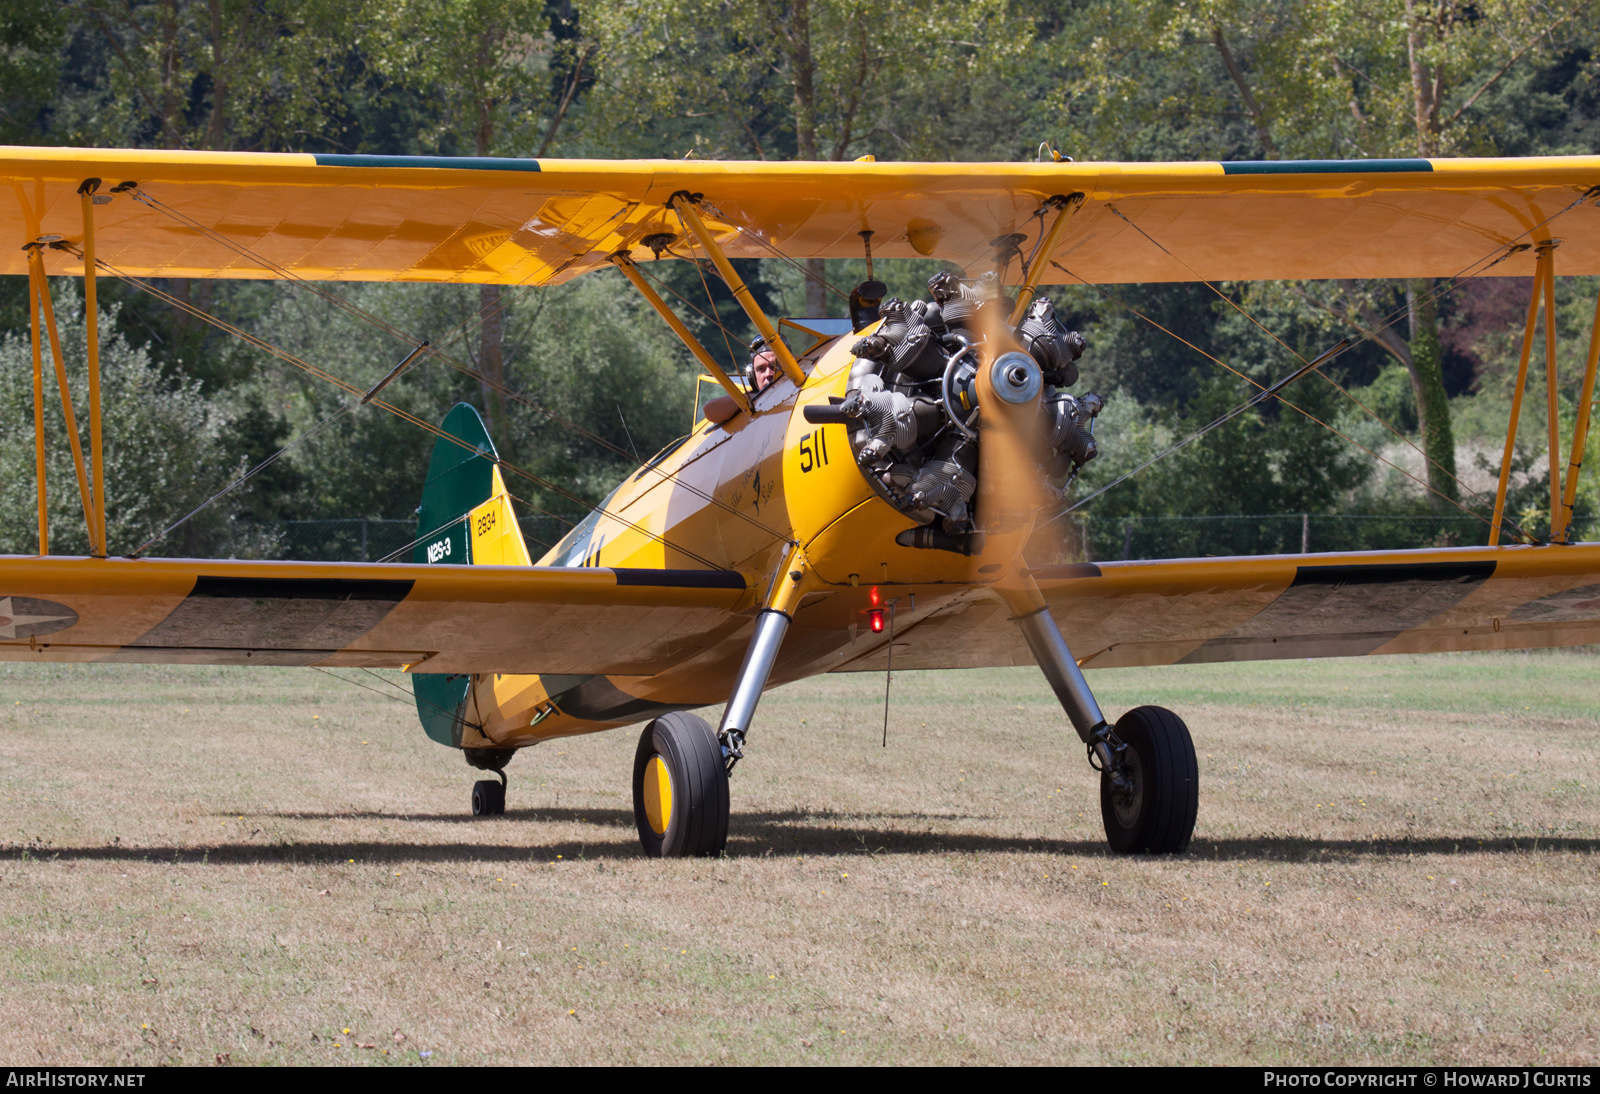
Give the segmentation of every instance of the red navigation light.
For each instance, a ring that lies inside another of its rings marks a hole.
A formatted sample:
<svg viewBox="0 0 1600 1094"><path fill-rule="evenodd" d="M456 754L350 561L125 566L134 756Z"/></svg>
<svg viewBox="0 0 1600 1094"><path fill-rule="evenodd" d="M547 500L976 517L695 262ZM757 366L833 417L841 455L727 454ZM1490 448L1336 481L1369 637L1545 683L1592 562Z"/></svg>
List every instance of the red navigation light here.
<svg viewBox="0 0 1600 1094"><path fill-rule="evenodd" d="M881 633L884 628L884 613L882 609L872 609L869 613L869 622L870 628L873 633Z"/></svg>

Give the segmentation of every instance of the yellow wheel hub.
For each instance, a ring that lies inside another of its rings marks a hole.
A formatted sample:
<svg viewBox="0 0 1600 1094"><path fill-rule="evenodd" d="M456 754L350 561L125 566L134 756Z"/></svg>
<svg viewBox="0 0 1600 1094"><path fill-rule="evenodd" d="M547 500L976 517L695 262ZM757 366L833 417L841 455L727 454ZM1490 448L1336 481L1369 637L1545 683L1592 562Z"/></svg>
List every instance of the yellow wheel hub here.
<svg viewBox="0 0 1600 1094"><path fill-rule="evenodd" d="M653 831L659 836L665 834L672 815L673 799L673 789L671 775L661 755L654 755L649 760L644 774L643 789L646 817Z"/></svg>

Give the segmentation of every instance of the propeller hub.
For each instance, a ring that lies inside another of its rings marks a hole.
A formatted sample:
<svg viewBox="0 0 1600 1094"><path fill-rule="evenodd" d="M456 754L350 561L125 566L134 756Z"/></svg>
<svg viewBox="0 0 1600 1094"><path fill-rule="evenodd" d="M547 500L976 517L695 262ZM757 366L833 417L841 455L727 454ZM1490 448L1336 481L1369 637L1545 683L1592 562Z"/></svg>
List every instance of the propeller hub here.
<svg viewBox="0 0 1600 1094"><path fill-rule="evenodd" d="M1030 355L1016 351L1009 351L996 358L991 367L990 379L995 392L1002 400L1014 404L1025 404L1039 397L1043 385L1042 371Z"/></svg>

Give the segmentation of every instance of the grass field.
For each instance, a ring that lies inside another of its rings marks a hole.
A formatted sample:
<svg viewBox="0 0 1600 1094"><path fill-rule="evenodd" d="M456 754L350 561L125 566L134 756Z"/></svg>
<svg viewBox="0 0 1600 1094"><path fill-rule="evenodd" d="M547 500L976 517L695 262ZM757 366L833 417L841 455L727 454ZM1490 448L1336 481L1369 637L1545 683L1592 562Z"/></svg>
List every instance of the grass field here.
<svg viewBox="0 0 1600 1094"><path fill-rule="evenodd" d="M1160 860L1105 855L1093 775L1037 671L896 675L888 749L881 748L882 676L824 677L767 696L736 778L729 855L721 861L647 861L638 856L628 788L637 729L529 750L512 764L507 815L487 821L468 816L469 768L425 739L407 707L310 670L0 665L0 976L0 1058L10 1063L257 1063L900 1062L1597 1063L1600 1047L1600 658L1586 652L1291 662L1090 673L1108 711L1155 701L1188 719L1201 757L1201 813L1190 854Z"/></svg>

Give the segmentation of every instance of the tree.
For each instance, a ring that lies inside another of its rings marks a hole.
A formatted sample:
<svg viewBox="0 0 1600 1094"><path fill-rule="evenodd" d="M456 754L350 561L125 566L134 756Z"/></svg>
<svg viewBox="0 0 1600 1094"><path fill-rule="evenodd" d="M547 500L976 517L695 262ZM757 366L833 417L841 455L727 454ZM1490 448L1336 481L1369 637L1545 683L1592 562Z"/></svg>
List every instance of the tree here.
<svg viewBox="0 0 1600 1094"><path fill-rule="evenodd" d="M369 5L365 32L378 66L394 81L431 92L447 104L429 144L445 154L545 156L554 145L571 111L597 47L573 35L572 21L554 29L543 4L520 0L402 0L398 3ZM482 393L490 434L499 435L507 420L504 396L506 314L502 286L481 285L476 365L486 378Z"/></svg>
<svg viewBox="0 0 1600 1094"><path fill-rule="evenodd" d="M112 554L130 552L203 503L243 471L225 444L231 418L191 382L172 383L144 350L112 336L100 348L106 467L106 528ZM0 552L30 554L37 550L31 345L27 334L10 334L0 342ZM57 554L87 553L88 541L59 399L45 349L47 472L51 551ZM153 549L160 554L206 557L251 550L251 536L231 522L241 497L229 495L206 509ZM87 437L86 351L81 298L74 283L60 278L52 288L78 424ZM116 317L104 314L101 330L111 330Z"/></svg>
<svg viewBox="0 0 1600 1094"><path fill-rule="evenodd" d="M348 3L293 0L164 0L144 4L131 0L81 0L74 13L85 31L100 41L110 53L109 81L96 126L86 136L106 142L171 148L274 150L294 148L326 118L326 105L335 95L328 58L338 50Z"/></svg>
<svg viewBox="0 0 1600 1094"><path fill-rule="evenodd" d="M0 141L7 143L33 143L42 137L41 115L52 97L59 75L58 51L63 34L54 4L47 0L9 0L0 14Z"/></svg>
<svg viewBox="0 0 1600 1094"><path fill-rule="evenodd" d="M1187 6L1151 0L1132 7L1145 33L1113 39L1105 33L1094 35L1086 84L1064 106L1079 117L1091 108L1081 132L1090 139L1109 137L1107 110L1133 105L1135 116L1151 126L1192 107L1233 115L1249 123L1254 155L1272 158L1433 156L1494 153L1498 123L1478 108L1516 66L1555 55L1559 32L1570 27L1586 4L1555 12L1534 0L1496 0L1472 5L1451 0L1347 0L1311 6L1272 0L1215 0ZM1397 288L1348 284L1318 295L1317 303L1373 335L1411 376L1431 491L1441 505L1458 499L1455 446L1445 385L1434 279L1418 279ZM1132 60L1145 65L1176 61L1177 85L1209 88L1198 98L1142 96L1128 72ZM1409 317L1404 334L1377 321L1397 291ZM1096 8L1094 25L1104 30L1111 9ZM1118 19L1128 18L1128 5L1118 5Z"/></svg>
<svg viewBox="0 0 1600 1094"><path fill-rule="evenodd" d="M1002 0L755 0L646 0L635 4L597 4L585 14L599 42L602 76L593 106L599 122L622 141L632 132L666 141L673 154L839 161L866 153L891 158L901 89L946 80L960 82L977 65L1002 63L1024 49L1030 34ZM807 314L826 315L823 260L808 259Z"/></svg>

